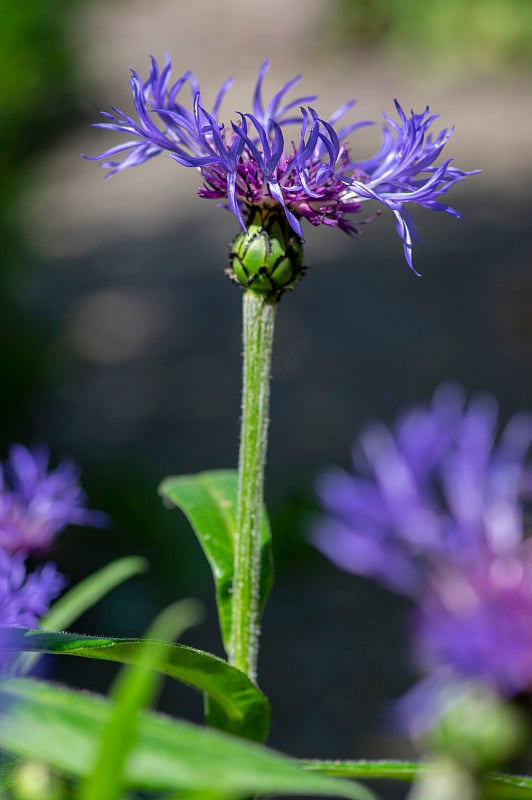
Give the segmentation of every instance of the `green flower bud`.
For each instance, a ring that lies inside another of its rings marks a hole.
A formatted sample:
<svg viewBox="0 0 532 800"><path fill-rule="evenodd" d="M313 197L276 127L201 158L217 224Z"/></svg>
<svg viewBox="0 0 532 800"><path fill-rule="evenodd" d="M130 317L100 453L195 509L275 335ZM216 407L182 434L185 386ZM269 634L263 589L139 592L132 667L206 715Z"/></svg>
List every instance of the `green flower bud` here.
<svg viewBox="0 0 532 800"><path fill-rule="evenodd" d="M232 279L257 293L279 298L285 290L292 288L304 272L302 241L289 226L284 212L275 208L266 208L254 207L250 209L248 224L248 232L242 231L235 237L230 250L230 259L231 267L227 272Z"/></svg>
<svg viewBox="0 0 532 800"><path fill-rule="evenodd" d="M528 740L528 728L523 716L515 706L504 701L488 688L480 684L456 686L456 695L434 728L426 738L426 744L440 756L448 756L471 771L482 771L502 767L508 759L518 754Z"/></svg>
<svg viewBox="0 0 532 800"><path fill-rule="evenodd" d="M63 790L63 786L59 779L52 774L48 767L43 764L31 761L17 765L12 776L13 782L11 786L14 800L64 800L65 796Z"/></svg>

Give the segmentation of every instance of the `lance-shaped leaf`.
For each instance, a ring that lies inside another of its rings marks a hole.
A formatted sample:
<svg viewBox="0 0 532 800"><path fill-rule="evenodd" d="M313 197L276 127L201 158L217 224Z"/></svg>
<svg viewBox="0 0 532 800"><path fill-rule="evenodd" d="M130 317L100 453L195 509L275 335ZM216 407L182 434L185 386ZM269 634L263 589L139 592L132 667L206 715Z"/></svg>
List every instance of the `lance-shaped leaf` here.
<svg viewBox="0 0 532 800"><path fill-rule="evenodd" d="M348 777L367 780L374 780L379 779L411 782L426 774L431 768L431 761L417 762L410 762L395 760L326 760L304 759L299 762L305 769L325 775L341 777ZM532 800L532 778L527 776L498 773L487 773L480 778L482 787L481 796L487 800Z"/></svg>
<svg viewBox="0 0 532 800"><path fill-rule="evenodd" d="M255 795L314 795L343 797L352 800L373 800L373 794L363 786L347 780L332 778L306 771L298 762L264 747L211 729L199 727L150 712L139 713L135 744L125 765L124 784L127 788L163 792L213 790L239 799ZM27 759L35 759L72 778L86 778L98 748L103 729L110 716L112 705L103 698L27 679L23 680L5 680L0 685L0 706L4 709L0 737L0 748L11 754Z"/></svg>
<svg viewBox="0 0 532 800"><path fill-rule="evenodd" d="M204 472L194 475L165 478L159 489L160 494L183 511L191 524L209 562L214 577L220 625L225 648L228 655L231 630L231 595L234 567L234 545L236 529L237 472L230 470ZM273 576L273 563L271 551L271 535L266 512L264 512L262 532L262 550L260 596L260 607L263 607L271 588Z"/></svg>
<svg viewBox="0 0 532 800"><path fill-rule="evenodd" d="M123 666L112 688L110 696L112 701L108 720L103 729L100 743L92 769L80 789L78 800L120 800L123 794L125 766L136 741L139 712L152 706L163 676L158 666L165 660L165 653L171 641L181 635L184 630L198 622L202 616L201 606L195 600L182 600L165 609L155 620L147 631L147 639L143 644L136 664Z"/></svg>
<svg viewBox="0 0 532 800"><path fill-rule="evenodd" d="M41 626L51 631L62 630L66 628L111 591L125 581L147 569L148 565L145 559L135 556L127 556L113 561L90 575L63 594L52 606L46 615L40 621ZM33 668L39 657L36 653L25 653L18 659L15 670L15 674L20 675L30 672Z"/></svg>
<svg viewBox="0 0 532 800"><path fill-rule="evenodd" d="M268 732L270 720L270 709L268 701L256 686L241 672L214 655L180 644L165 645L164 656L158 664L158 669L163 673L205 693L209 699L210 712L209 721L212 726L255 741L264 741ZM150 644L143 640L81 636L73 634L17 629L2 629L2 644L4 649L51 653L80 656L129 664L139 663L144 648Z"/></svg>

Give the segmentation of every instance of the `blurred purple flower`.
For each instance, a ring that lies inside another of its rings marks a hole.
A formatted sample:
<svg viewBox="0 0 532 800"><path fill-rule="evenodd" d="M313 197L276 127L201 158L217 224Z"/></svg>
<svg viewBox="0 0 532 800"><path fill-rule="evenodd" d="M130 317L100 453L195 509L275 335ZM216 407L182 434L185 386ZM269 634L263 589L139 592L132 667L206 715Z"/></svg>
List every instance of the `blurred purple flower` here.
<svg viewBox="0 0 532 800"><path fill-rule="evenodd" d="M417 407L400 419L393 433L381 425L374 425L363 431L353 457L357 473L353 474L337 469L324 473L318 481L317 489L326 514L315 522L312 532L313 543L333 561L345 570L377 579L393 590L415 597L424 590L431 577L431 567L443 560L456 565L472 565L485 551L497 556L513 552L523 538L522 494L530 489L530 471L526 464L527 452L532 442L532 416L523 413L512 418L498 439L496 435L497 410L495 402L489 396L477 396L466 406L462 392L456 387L445 385L437 390L429 407Z"/></svg>
<svg viewBox="0 0 532 800"><path fill-rule="evenodd" d="M61 591L67 582L52 563L47 563L35 569L31 574L27 574L23 556L19 554L11 554L0 547L0 627L36 627L40 617L47 613L51 602Z"/></svg>
<svg viewBox="0 0 532 800"><path fill-rule="evenodd" d="M405 728L416 738L425 735L454 707L459 706L466 697L474 698L478 691L485 692L504 701L519 695L532 696L532 540L526 540L510 554L500 556L486 551L476 563L466 566L446 563L433 571L430 587L417 600L412 619L413 650L416 663L424 677L396 704L395 715L401 728Z"/></svg>
<svg viewBox="0 0 532 800"><path fill-rule="evenodd" d="M422 599L415 616L415 643L418 659L427 673L451 670L458 677L487 683L505 697L532 690L532 541L528 541L510 555L498 556L489 553L466 569L454 566L443 567L434 577L432 586Z"/></svg>
<svg viewBox="0 0 532 800"><path fill-rule="evenodd" d="M129 135L128 141L110 148L89 160L102 159L109 176L126 168L139 165L165 151L182 166L198 168L203 180L200 197L224 200L245 230L244 212L251 207L280 204L294 233L302 237L300 219L304 218L314 225L323 224L339 228L351 235L359 232L347 216L359 213L365 200L374 200L390 209L396 217L396 228L402 240L407 262L412 269L412 247L416 237L415 226L404 204L412 203L460 217L458 212L437 200L455 183L473 174L450 166L452 158L434 166L452 132L452 128L442 130L434 138L429 129L438 116L424 112L407 116L396 100L397 122L385 115L381 147L373 158L353 161L344 138L359 128L374 123L362 122L345 125L336 131L333 126L355 103L351 99L327 120L321 118L310 104L317 96L305 96L286 102L285 95L300 79L300 75L287 82L265 107L262 98L262 84L270 63L266 61L261 67L254 93L251 113L239 113L240 120L227 128L218 119L220 106L233 80L223 83L210 112L203 104L198 82L189 71L172 84L170 59L161 67L154 58L148 79L144 83L134 69L130 80L137 120L113 106L113 114L103 112L109 121L96 126ZM283 129L289 125L296 126L296 135L286 143ZM187 109L179 93L188 84L191 96ZM126 153L121 162L114 157Z"/></svg>
<svg viewBox="0 0 532 800"><path fill-rule="evenodd" d="M49 470L49 457L46 448L37 448L31 451L20 445L11 447L9 457L0 468L0 546L10 553L41 554L47 550L56 536L69 524L103 526L107 518L102 512L86 510L86 496L79 484L79 469L71 462L63 461L54 470Z"/></svg>
<svg viewBox="0 0 532 800"><path fill-rule="evenodd" d="M28 574L25 566L24 557L20 554L11 554L0 546L0 672L12 663L14 649L7 637L9 632L1 629L14 628L34 628L38 626L40 618L48 612L51 601L57 597L66 584L66 579L60 574L52 563L47 563Z"/></svg>
<svg viewBox="0 0 532 800"><path fill-rule="evenodd" d="M483 683L504 697L532 691L532 540L526 538L523 503L530 495L532 475L528 458L532 440L532 415L515 415L497 437L497 408L489 396L477 396L466 406L462 391L447 384L436 391L429 408L417 407L401 418L392 433L378 424L364 431L354 455L357 475L336 470L322 475L317 489L327 514L316 521L312 535L314 543L340 567L355 573L375 578L391 589L408 595L414 602L412 629L415 658L425 677L400 703L400 716L414 730L425 731L470 681Z"/></svg>

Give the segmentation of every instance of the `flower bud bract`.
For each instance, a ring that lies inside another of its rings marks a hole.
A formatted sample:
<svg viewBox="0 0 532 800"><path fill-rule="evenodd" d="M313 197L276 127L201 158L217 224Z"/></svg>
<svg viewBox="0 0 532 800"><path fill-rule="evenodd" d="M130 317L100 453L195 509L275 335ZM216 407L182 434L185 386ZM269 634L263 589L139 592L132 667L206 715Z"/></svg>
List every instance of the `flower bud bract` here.
<svg viewBox="0 0 532 800"><path fill-rule="evenodd" d="M247 233L242 230L233 241L230 252L231 267L228 273L232 279L257 293L278 297L287 289L292 288L303 273L303 248L301 239L292 230L283 213L275 208L265 208L255 207L250 210Z"/></svg>

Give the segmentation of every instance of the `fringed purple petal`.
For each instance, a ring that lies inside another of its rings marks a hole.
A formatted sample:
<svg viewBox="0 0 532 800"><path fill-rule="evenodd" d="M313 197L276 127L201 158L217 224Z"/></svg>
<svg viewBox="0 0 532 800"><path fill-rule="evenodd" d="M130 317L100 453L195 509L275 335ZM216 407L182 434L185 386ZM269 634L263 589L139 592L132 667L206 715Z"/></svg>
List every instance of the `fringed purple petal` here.
<svg viewBox="0 0 532 800"><path fill-rule="evenodd" d="M264 110L262 100L262 84L265 76L270 66L270 59L266 59L261 66L254 92L252 105L254 116L260 119L264 118Z"/></svg>
<svg viewBox="0 0 532 800"><path fill-rule="evenodd" d="M220 89L216 97L212 110L212 115L217 118L223 100L228 90L230 89L234 82L234 78L228 78L224 83Z"/></svg>

